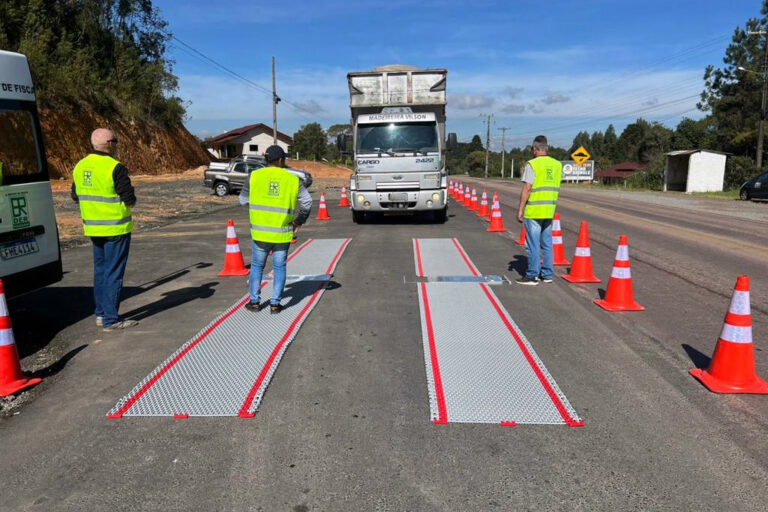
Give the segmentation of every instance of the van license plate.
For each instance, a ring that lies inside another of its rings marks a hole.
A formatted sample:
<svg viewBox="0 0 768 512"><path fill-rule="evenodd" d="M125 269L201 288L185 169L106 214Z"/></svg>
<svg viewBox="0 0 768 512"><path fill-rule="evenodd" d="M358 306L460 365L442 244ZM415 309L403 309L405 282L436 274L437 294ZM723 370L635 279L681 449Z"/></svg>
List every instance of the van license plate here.
<svg viewBox="0 0 768 512"><path fill-rule="evenodd" d="M37 241L34 239L28 239L0 246L0 258L6 260L27 255L28 254L39 252L39 247Z"/></svg>
<svg viewBox="0 0 768 512"><path fill-rule="evenodd" d="M397 201L400 202L407 202L408 198L407 193L389 193L389 200L393 202Z"/></svg>

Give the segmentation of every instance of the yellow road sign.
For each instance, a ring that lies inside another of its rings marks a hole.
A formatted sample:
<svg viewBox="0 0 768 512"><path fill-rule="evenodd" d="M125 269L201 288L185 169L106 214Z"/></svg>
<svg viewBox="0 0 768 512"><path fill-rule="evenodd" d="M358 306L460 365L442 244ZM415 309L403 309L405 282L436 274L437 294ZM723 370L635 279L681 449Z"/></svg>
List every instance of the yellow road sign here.
<svg viewBox="0 0 768 512"><path fill-rule="evenodd" d="M582 146L581 146L571 154L571 158L580 166L585 162L591 158L590 153Z"/></svg>

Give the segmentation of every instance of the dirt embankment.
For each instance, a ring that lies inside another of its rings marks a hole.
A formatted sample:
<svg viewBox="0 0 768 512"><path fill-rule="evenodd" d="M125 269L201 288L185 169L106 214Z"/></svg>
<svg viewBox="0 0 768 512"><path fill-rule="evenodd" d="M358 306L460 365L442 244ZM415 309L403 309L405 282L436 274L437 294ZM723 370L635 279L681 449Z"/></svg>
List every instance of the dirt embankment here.
<svg viewBox="0 0 768 512"><path fill-rule="evenodd" d="M76 163L90 151L90 134L96 127L108 127L114 131L119 141L118 150L118 159L128 167L132 175L146 174L151 175L180 173L208 163L210 160L195 138L182 126L171 127L116 119L106 119L87 112L61 112L44 109L41 112L41 121L51 177L55 179L62 177L69 179Z"/></svg>

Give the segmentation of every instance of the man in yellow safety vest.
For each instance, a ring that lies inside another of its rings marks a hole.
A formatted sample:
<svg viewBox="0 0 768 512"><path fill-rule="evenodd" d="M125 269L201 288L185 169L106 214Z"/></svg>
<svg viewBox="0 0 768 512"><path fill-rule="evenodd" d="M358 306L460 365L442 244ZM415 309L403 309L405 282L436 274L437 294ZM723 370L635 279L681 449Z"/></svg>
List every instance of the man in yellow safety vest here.
<svg viewBox="0 0 768 512"><path fill-rule="evenodd" d="M249 215L252 244L252 256L249 287L250 301L244 306L251 311L259 311L266 306L260 302L260 295L263 270L270 251L273 255L273 289L270 304L270 313L279 313L283 308L281 300L286 278L286 263L288 250L295 229L306 221L311 212L312 198L297 176L285 170L286 153L279 145L273 145L266 149L265 156L267 167L254 170L245 182L240 194L240 204L249 206Z"/></svg>
<svg viewBox="0 0 768 512"><path fill-rule="evenodd" d="M94 293L96 324L107 331L129 328L139 324L133 320L119 320L118 313L123 280L127 262L133 225L131 208L137 200L127 169L116 159L118 139L110 129L98 128L92 132L91 143L94 150L77 164L73 172L72 199L79 204L85 234L92 240L94 263Z"/></svg>
<svg viewBox="0 0 768 512"><path fill-rule="evenodd" d="M552 223L559 194L562 174L562 163L548 156L548 143L545 136L539 135L534 140L532 147L534 158L528 162L522 177L523 184L517 216L517 220L524 224L526 235L526 245L528 256L526 275L515 281L519 284L533 286L540 282L551 283L553 278Z"/></svg>

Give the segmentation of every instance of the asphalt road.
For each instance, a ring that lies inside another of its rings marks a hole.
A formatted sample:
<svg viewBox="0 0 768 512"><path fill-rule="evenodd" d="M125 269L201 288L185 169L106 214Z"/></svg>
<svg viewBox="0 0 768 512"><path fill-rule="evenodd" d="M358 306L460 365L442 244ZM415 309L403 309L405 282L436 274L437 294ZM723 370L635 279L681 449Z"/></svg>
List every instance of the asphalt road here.
<svg viewBox="0 0 768 512"><path fill-rule="evenodd" d="M90 314L91 249L78 247L64 252L65 279L59 284L14 300L11 307L19 343L36 347L21 350L33 359L36 351L64 346L63 357L15 416L0 421L0 480L4 485L0 510L688 510L762 510L768 500L768 396L713 395L687 374L688 369L705 363L714 347L737 273L751 275L758 372L768 377L765 244L746 231L729 233L730 220L714 212L700 218L622 201L618 204L567 190L562 201L567 256L571 256L580 219L589 220L596 274L608 278L619 234L629 234L636 299L648 308L644 313L610 314L591 304L605 285L570 285L562 280L532 288L506 284L493 289L587 425L578 429L561 426L432 425L430 419L411 239L415 237L457 237L481 272L517 277L526 255L509 234L486 234L485 225L453 202L446 225L402 218L360 226L330 200L331 222L312 222L300 232L303 238L352 238L333 278L340 286L327 290L283 358L255 418L108 419L104 416L114 403L178 347L245 293L244 279L216 277L222 261L226 218L235 217L241 242L247 239L244 209L231 208L134 236L122 311L142 321L138 328L122 333L101 333ZM501 189L506 225L516 234L519 225L513 219L517 188L505 184ZM740 255L737 243L743 239L752 245ZM666 227L677 224L687 230L683 236Z"/></svg>

